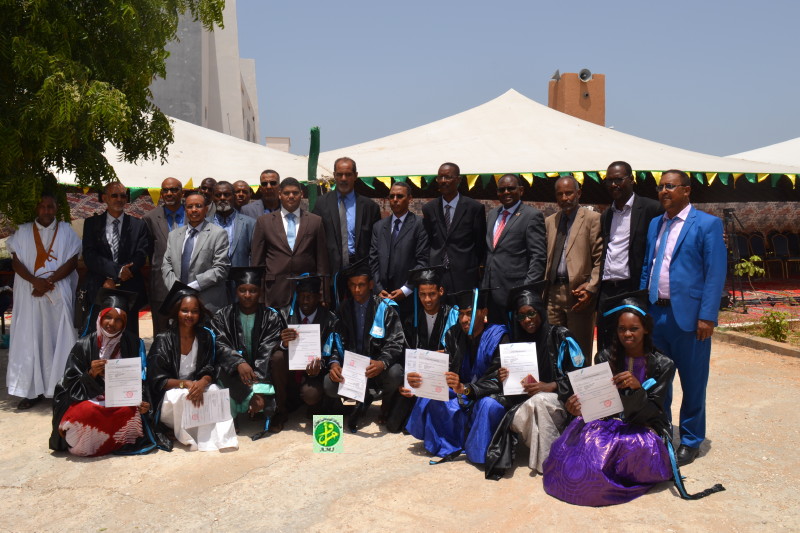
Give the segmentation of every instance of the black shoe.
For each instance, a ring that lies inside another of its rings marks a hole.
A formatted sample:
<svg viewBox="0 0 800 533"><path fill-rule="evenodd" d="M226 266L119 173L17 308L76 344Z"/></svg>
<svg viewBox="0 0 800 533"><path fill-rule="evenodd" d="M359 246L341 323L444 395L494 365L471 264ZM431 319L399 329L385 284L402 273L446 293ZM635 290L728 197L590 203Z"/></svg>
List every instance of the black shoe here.
<svg viewBox="0 0 800 533"><path fill-rule="evenodd" d="M349 416L347 420L347 428L350 433L357 433L358 422L362 415L366 412L367 404L359 402L353 411Z"/></svg>
<svg viewBox="0 0 800 533"><path fill-rule="evenodd" d="M694 448L681 444L677 452L677 463L679 467L685 466L692 463L699 455L699 448Z"/></svg>
<svg viewBox="0 0 800 533"><path fill-rule="evenodd" d="M29 409L33 407L39 403L45 398L42 394L37 397L32 399L24 398L18 403L17 408L19 410L25 410Z"/></svg>

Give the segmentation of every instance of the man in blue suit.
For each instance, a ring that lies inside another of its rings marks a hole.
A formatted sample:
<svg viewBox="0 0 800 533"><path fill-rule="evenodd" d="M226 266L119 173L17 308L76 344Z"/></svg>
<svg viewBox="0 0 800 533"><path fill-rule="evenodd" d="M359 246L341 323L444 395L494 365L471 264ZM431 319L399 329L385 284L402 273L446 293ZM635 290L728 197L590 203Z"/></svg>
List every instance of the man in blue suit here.
<svg viewBox="0 0 800 533"><path fill-rule="evenodd" d="M674 360L681 382L683 397L680 413L680 432L681 444L676 455L680 466L693 462L705 437L706 424L705 401L713 330L717 323L718 311L726 274L726 250L723 238L722 222L719 218L699 211L690 204L690 177L680 170L670 170L664 173L657 188L660 202L665 211L664 216L655 218L650 222L640 288L649 290L650 312L654 321L653 343ZM670 417L671 388L665 402L666 413Z"/></svg>

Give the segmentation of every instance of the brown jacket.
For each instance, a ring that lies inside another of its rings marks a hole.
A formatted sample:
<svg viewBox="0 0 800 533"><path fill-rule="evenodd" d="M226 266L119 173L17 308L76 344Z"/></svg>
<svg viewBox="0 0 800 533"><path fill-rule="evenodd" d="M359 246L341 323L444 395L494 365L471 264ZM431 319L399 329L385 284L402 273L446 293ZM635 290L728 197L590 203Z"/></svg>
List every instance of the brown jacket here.
<svg viewBox="0 0 800 533"><path fill-rule="evenodd" d="M574 290L584 283L588 282L587 290L597 297L601 278L601 259L603 248L601 231L600 214L596 212L583 207L579 207L565 243L566 251L566 259L570 290ZM551 263L560 259L553 257L558 226L563 212L559 211L545 219L545 223L547 235L547 262L545 272L550 272Z"/></svg>

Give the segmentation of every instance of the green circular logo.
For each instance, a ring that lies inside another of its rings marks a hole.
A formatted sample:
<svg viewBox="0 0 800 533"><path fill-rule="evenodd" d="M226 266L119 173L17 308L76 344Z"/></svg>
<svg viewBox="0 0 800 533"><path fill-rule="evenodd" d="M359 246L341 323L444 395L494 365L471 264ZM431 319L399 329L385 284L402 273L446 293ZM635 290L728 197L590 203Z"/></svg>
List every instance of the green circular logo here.
<svg viewBox="0 0 800 533"><path fill-rule="evenodd" d="M328 421L322 421L314 428L314 437L317 444L324 447L331 447L337 444L341 437L341 428L335 423Z"/></svg>

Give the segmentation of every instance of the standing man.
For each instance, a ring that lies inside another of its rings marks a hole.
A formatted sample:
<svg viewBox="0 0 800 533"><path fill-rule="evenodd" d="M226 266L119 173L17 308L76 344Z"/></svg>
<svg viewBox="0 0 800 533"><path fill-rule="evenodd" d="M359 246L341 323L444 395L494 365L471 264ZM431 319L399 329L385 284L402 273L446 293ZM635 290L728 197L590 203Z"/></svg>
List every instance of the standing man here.
<svg viewBox="0 0 800 533"><path fill-rule="evenodd" d="M347 266L359 260L369 258L373 226L380 218L380 209L374 201L355 193L354 186L358 175L355 161L347 157L341 157L334 162L334 177L337 190L326 193L317 202L313 212L322 218L324 223L330 268L332 273L338 272Z"/></svg>
<svg viewBox="0 0 800 533"><path fill-rule="evenodd" d="M265 266L264 297L266 305L278 308L289 305L293 294L292 283L288 278L306 273L316 273L322 275L330 275L325 236L321 217L300 209L303 192L300 183L294 178L287 178L279 184L281 209L262 216L257 220L253 236L251 260L251 266Z"/></svg>
<svg viewBox="0 0 800 533"><path fill-rule="evenodd" d="M424 218L423 222L428 238L430 249L429 264L442 264L450 269L442 276L442 284L448 293L460 292L480 285L480 271L486 256L486 214L483 204L466 196L460 196L458 189L461 181L460 168L454 163L444 163L439 168L436 181L441 197L427 202L422 209Z"/></svg>
<svg viewBox="0 0 800 533"><path fill-rule="evenodd" d="M198 191L203 194L206 199L208 210L207 217L212 218L215 213L215 206L213 203L213 189L217 182L214 178L208 177L203 179L199 187L198 186Z"/></svg>
<svg viewBox="0 0 800 533"><path fill-rule="evenodd" d="M489 295L488 314L489 321L495 324L505 324L508 322L505 309L509 290L513 287L533 283L544 278L546 258L544 217L540 211L522 203L521 198L524 190L520 178L515 174L506 174L497 182L497 194L502 206L491 210L487 221L486 242L487 254L483 283L483 287L493 289Z"/></svg>
<svg viewBox="0 0 800 533"><path fill-rule="evenodd" d="M161 272L163 260L166 253L168 236L169 232L186 224L185 209L182 204L183 190L181 182L175 178L169 176L161 183L161 196L162 204L144 215L143 220L148 230L149 236L149 246L148 255L150 259L149 294L154 335L166 330L168 326L168 317L158 313L170 289L165 286Z"/></svg>
<svg viewBox="0 0 800 533"><path fill-rule="evenodd" d="M699 455L699 448L705 438L705 399L708 377L712 335L717 322L720 299L725 281L727 255L723 235L722 222L719 218L699 211L690 204L690 178L684 171L670 170L663 174L657 189L665 215L652 220L649 227L646 252L640 288L649 290L650 312L654 320L653 343L673 360L680 378L683 395L680 413L680 446L676 454L679 466L690 464ZM671 387L667 394L664 410L671 419Z"/></svg>
<svg viewBox="0 0 800 533"><path fill-rule="evenodd" d="M228 255L232 267L250 267L251 243L255 222L253 218L242 214L235 209L235 200L233 187L228 181L220 181L215 184L212 195L216 211L214 215L210 218L210 222L225 230L228 237L229 248ZM233 281L228 281L228 302L236 302L236 287Z"/></svg>
<svg viewBox="0 0 800 533"><path fill-rule="evenodd" d="M558 179L555 184L556 200L560 211L546 218L547 242L547 304L548 320L551 325L567 327L577 341L586 360L592 361L592 345L596 302L595 298L599 291L602 244L600 216L597 212L578 206L581 193L580 185L574 177L566 176Z"/></svg>
<svg viewBox="0 0 800 533"><path fill-rule="evenodd" d="M88 301L94 302L101 287L126 291L137 294L136 302L130 302L126 330L138 337L139 327L138 312L145 302L144 279L140 270L146 262L149 246L149 238L146 225L141 219L125 214L124 209L127 202L127 189L119 181L106 184L102 198L107 207L106 212L89 218L85 220L83 232L83 259L88 271L85 283ZM89 318L88 331L94 331L97 313L92 313Z"/></svg>
<svg viewBox="0 0 800 533"><path fill-rule="evenodd" d="M11 324L6 381L9 395L23 398L16 407L21 410L31 408L45 396L52 398L56 385L63 375L68 356L77 338L73 323L74 301L78 279L76 267L82 243L68 222L56 222L57 204L55 196L44 193L36 208L35 222L23 224L7 241L6 245L12 256L12 267L15 273L13 319Z"/></svg>
<svg viewBox="0 0 800 533"><path fill-rule="evenodd" d="M601 265L602 279L597 306L598 311L604 309L604 303L609 298L637 290L639 286L646 245L647 230L651 220L663 212L658 202L649 198L639 196L633 193L634 178L631 166L625 161L616 161L609 165L604 180L604 184L612 199L612 203L601 215L603 250ZM613 333L599 311L597 318L598 333L597 337L598 351L610 345Z"/></svg>
<svg viewBox="0 0 800 533"><path fill-rule="evenodd" d="M262 172L260 176L260 188L259 186L260 199L250 203L242 207L242 213L251 217L257 220L262 214L267 214L280 209L280 201L278 197L278 189L280 178L278 172L268 169Z"/></svg>
<svg viewBox="0 0 800 533"><path fill-rule="evenodd" d="M162 266L163 283L170 288L177 280L200 292L200 298L207 310L212 313L228 304L226 286L224 282L228 277L230 262L228 255L228 241L226 231L210 223L206 219L208 208L205 198L201 193L190 193L186 198L185 204L187 224L171 232L168 237L168 243Z"/></svg>
<svg viewBox="0 0 800 533"><path fill-rule="evenodd" d="M249 185L243 180L238 180L233 183L234 207L237 211L241 211L242 207L250 203L253 191Z"/></svg>
<svg viewBox="0 0 800 533"><path fill-rule="evenodd" d="M392 215L377 222L373 229L370 253L370 266L376 289L380 297L391 299L398 303L398 311L402 320L409 315L414 302L407 297L413 293L408 281L409 270L427 266L429 253L427 237L422 224L422 220L409 210L409 205L412 198L410 187L406 182L397 182L391 186L388 198Z"/></svg>

